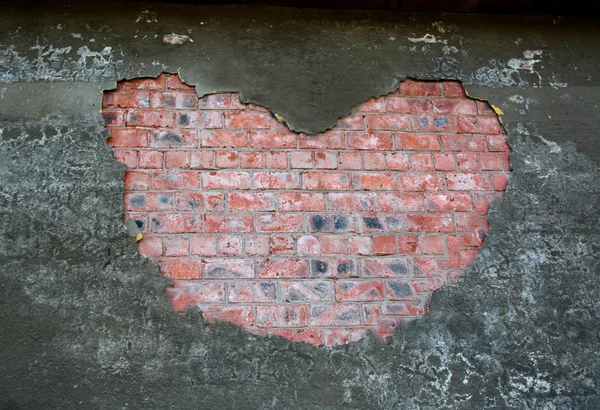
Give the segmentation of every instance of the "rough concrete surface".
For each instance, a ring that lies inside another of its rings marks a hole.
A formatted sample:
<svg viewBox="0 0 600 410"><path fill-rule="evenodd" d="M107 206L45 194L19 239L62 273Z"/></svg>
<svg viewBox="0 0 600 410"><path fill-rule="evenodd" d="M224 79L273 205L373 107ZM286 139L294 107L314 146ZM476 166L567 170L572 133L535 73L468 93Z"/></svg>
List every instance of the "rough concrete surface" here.
<svg viewBox="0 0 600 410"><path fill-rule="evenodd" d="M0 409L78 408L242 408L255 409L494 408L591 409L600 407L600 326L599 307L600 202L598 76L598 19L378 13L106 2L93 6L82 3L72 5L47 3L43 6L0 7L0 274ZM491 232L476 261L454 286L442 288L434 294L428 316L402 327L388 345L373 338L339 348L315 347L278 338L260 338L227 323L204 326L198 312L190 309L183 319L170 309L158 267L137 254L136 244L121 223L124 166L114 162L100 113L102 89L112 88L118 79L157 75L162 72L177 72L201 94L216 91L240 91L244 101L260 104L283 116L293 129L312 133L327 128L359 102L390 91L402 78L462 80L472 96L487 99L499 109L510 138L513 173L503 202L494 206L490 215ZM162 39L170 33L191 38L178 45Z"/></svg>

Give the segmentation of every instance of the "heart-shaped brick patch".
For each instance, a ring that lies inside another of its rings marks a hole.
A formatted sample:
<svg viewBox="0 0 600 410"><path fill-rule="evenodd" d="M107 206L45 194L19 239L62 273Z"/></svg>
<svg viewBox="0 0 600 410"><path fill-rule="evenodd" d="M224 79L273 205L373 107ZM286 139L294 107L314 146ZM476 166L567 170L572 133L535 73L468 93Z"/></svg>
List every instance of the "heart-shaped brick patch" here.
<svg viewBox="0 0 600 410"><path fill-rule="evenodd" d="M199 307L208 321L219 319L233 322L257 334L273 334L308 343L334 345L360 340L369 329L384 337L393 333L400 322L426 313L429 293L456 278L474 258L486 235L488 204L506 189L510 169L505 135L494 112L485 102L470 100L459 83L403 81L394 93L365 102L327 132L312 136L292 132L265 108L241 103L237 94L223 93L197 98L193 88L181 83L176 75L162 75L157 78L119 82L117 90L105 93L103 113L116 158L128 166L125 176L125 218L136 222L143 234L138 250L159 262L163 274L175 279L169 291L173 308L182 312L188 304Z"/></svg>

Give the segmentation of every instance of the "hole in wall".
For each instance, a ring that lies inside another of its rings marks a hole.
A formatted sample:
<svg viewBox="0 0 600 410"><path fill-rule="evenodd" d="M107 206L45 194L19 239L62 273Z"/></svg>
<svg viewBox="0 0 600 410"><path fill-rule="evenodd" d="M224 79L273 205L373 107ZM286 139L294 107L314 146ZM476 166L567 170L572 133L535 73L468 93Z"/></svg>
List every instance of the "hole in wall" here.
<svg viewBox="0 0 600 410"><path fill-rule="evenodd" d="M104 93L103 114L116 160L125 163L125 220L134 221L140 231L139 252L158 261L162 274L175 279L168 291L174 310L183 311L188 304L199 307L208 322L218 319L232 322L258 335L272 334L312 344L338 345L361 340L370 329L383 338L393 334L401 322L426 314L430 292L455 280L473 260L488 231L487 218L490 202L501 198L510 173L506 136L493 109L485 102L467 98L461 83L404 80L393 93L363 102L328 131L314 136L292 132L265 108L240 102L238 93L211 94L198 99L193 87L183 84L177 75L162 74L158 77L119 82L117 89Z"/></svg>

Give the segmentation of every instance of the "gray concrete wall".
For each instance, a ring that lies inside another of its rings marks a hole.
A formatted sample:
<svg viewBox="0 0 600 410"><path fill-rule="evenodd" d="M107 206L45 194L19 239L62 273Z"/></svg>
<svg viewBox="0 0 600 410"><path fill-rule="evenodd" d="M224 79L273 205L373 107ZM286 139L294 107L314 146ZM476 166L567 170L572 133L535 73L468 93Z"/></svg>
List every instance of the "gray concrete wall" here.
<svg viewBox="0 0 600 410"><path fill-rule="evenodd" d="M0 409L73 408L274 408L322 409L427 408L600 408L598 385L600 373L600 310L599 135L600 38L599 19L336 11L128 3L121 2L86 5L82 3L13 8L0 5ZM494 205L490 216L491 232L476 261L455 285L435 292L427 317L403 326L388 345L373 338L339 348L315 347L282 339L255 337L227 323L204 327L199 312L190 309L184 319L170 309L157 264L148 264L121 223L124 166L114 162L100 112L103 90L114 88L117 80L156 75L162 72L177 72L201 94L217 91L240 91L243 101L263 105L282 116L292 129L312 133L326 129L361 101L390 92L403 78L461 80L471 96L486 99L499 109L512 147L512 177L503 203ZM164 35L173 33L193 39L178 45L163 42Z"/></svg>

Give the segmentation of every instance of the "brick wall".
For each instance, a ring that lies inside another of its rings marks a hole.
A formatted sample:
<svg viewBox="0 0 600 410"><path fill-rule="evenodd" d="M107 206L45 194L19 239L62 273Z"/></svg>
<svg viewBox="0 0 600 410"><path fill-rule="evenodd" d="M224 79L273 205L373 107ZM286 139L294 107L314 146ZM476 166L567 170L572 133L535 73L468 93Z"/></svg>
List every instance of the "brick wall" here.
<svg viewBox="0 0 600 410"><path fill-rule="evenodd" d="M499 198L506 187L510 171L505 134L489 104L467 98L460 83L403 81L394 93L364 102L327 132L315 136L293 133L264 108L240 103L238 94L220 93L198 99L193 89L181 83L177 75L162 75L157 78L120 82L116 90L105 93L103 113L116 159L126 164L125 185L125 218L135 220L143 233L138 250L159 262L163 274L175 279L169 291L173 308L182 312L188 304L200 307L209 322L216 319L230 321L259 334L275 334L307 343L334 345L362 339L369 328L384 337L392 333L401 321L426 313L430 292L454 279L472 262L486 235L489 201Z"/></svg>

